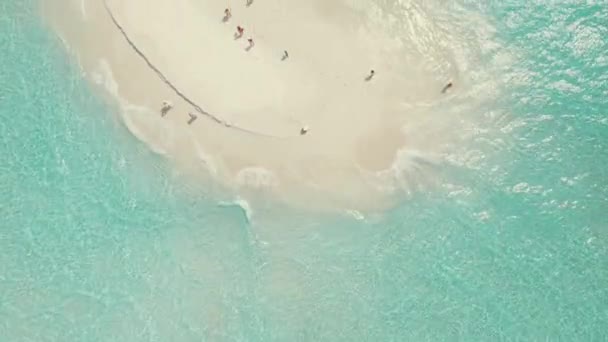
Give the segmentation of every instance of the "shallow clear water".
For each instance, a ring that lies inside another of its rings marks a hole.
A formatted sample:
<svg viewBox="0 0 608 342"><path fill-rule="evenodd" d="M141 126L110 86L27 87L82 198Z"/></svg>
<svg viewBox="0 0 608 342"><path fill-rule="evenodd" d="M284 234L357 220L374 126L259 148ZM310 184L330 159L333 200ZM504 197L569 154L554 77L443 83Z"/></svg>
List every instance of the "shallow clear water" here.
<svg viewBox="0 0 608 342"><path fill-rule="evenodd" d="M478 106L486 121L474 130L471 144L454 154L441 188L417 192L391 211L362 219L304 214L272 204L260 205L251 219L241 206L223 203L181 178L173 168L130 135L114 111L91 90L54 35L42 24L33 1L4 0L0 5L0 177L0 341L332 341L555 340L608 341L608 170L608 27L608 5L529 4L523 0L505 5L468 1L464 7L488 19L497 28L493 38L500 46L480 55L481 66L505 55L498 52L508 47L512 61L495 75L506 86L496 100Z"/></svg>

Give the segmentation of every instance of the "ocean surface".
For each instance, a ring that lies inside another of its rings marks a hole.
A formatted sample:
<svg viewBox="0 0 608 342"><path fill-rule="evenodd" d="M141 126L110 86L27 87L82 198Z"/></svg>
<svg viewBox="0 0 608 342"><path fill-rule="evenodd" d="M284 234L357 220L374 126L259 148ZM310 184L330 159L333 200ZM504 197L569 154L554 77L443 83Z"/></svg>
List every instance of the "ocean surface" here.
<svg viewBox="0 0 608 342"><path fill-rule="evenodd" d="M499 86L492 101L482 101L475 108L484 120L470 130L470 142L449 157L439 187L412 192L390 211L369 215L312 214L269 202L254 204L213 195L203 186L185 180L175 168L131 135L113 106L90 86L58 37L46 25L34 0L0 0L0 277L0 341L562 341L608 341L608 3L604 1L456 1L459 11L448 8L453 22L471 12L492 24L492 46L468 46L479 53L473 67L490 69ZM421 6L422 2L377 1L383 8ZM440 2L429 1L425 6L439 6Z"/></svg>

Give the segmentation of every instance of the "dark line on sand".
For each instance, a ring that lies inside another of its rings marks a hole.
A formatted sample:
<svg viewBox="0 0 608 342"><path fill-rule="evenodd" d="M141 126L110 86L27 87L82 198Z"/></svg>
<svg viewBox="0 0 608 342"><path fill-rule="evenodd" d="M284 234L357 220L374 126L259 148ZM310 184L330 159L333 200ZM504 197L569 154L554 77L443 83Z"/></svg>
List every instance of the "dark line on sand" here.
<svg viewBox="0 0 608 342"><path fill-rule="evenodd" d="M181 98L192 106L199 113L211 119L217 123L226 127L226 128L238 130L253 135L272 138L279 138L279 137L258 132L230 124L218 117L206 111L182 92L158 69L138 47L131 39L117 19L115 17L106 0L102 0L106 10L113 23L120 32L131 47L146 63L150 69L152 69L164 83L176 93Z"/></svg>

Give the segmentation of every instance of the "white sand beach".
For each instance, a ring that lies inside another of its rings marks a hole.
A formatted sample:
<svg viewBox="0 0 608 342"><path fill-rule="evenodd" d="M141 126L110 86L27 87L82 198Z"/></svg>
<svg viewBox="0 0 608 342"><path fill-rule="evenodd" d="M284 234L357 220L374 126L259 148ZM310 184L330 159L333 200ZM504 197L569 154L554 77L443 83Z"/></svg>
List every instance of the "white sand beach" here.
<svg viewBox="0 0 608 342"><path fill-rule="evenodd" d="M396 182L393 175L399 155L404 156L410 151L420 158L432 159L441 154L457 118L442 118L441 129L435 125L440 114L429 110L430 105L448 95L441 94L441 88L457 75L449 74L450 63L444 60L441 68L433 65L441 56L431 59L406 44L367 8L356 7L349 0L256 0L248 7L245 1L181 0L51 0L43 2L43 10L51 24L77 57L86 75L116 98L122 107L124 122L137 137L180 164L204 164L212 178L239 192L265 192L299 204L357 209L377 208L389 203L405 186L403 181ZM163 100L173 104L164 116L160 114ZM415 166L417 174L407 177L409 181L427 172ZM235 38L237 25L244 28L243 38ZM232 17L223 21L225 8L230 8ZM247 38L253 38L255 45L248 50ZM375 75L370 81L365 79L373 68ZM192 122L189 112L197 117Z"/></svg>

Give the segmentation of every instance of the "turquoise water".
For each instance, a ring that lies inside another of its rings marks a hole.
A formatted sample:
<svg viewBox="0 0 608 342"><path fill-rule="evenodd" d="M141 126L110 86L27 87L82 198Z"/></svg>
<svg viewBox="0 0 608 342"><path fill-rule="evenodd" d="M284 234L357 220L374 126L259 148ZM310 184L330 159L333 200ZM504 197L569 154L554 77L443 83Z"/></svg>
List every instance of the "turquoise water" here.
<svg viewBox="0 0 608 342"><path fill-rule="evenodd" d="M311 215L269 204L258 207L252 220L239 205L222 204L204 188L183 180L173 168L130 135L113 109L92 91L57 39L42 24L33 1L3 0L0 4L0 178L0 341L559 341L608 341L608 73L608 5L556 5L518 1L503 5L469 1L466 6L495 24L497 41L517 55L500 81L511 86L495 101L481 105L479 111L497 114L467 149L468 166L449 169L449 181L441 189L418 192L388 212L359 221L349 217Z"/></svg>

